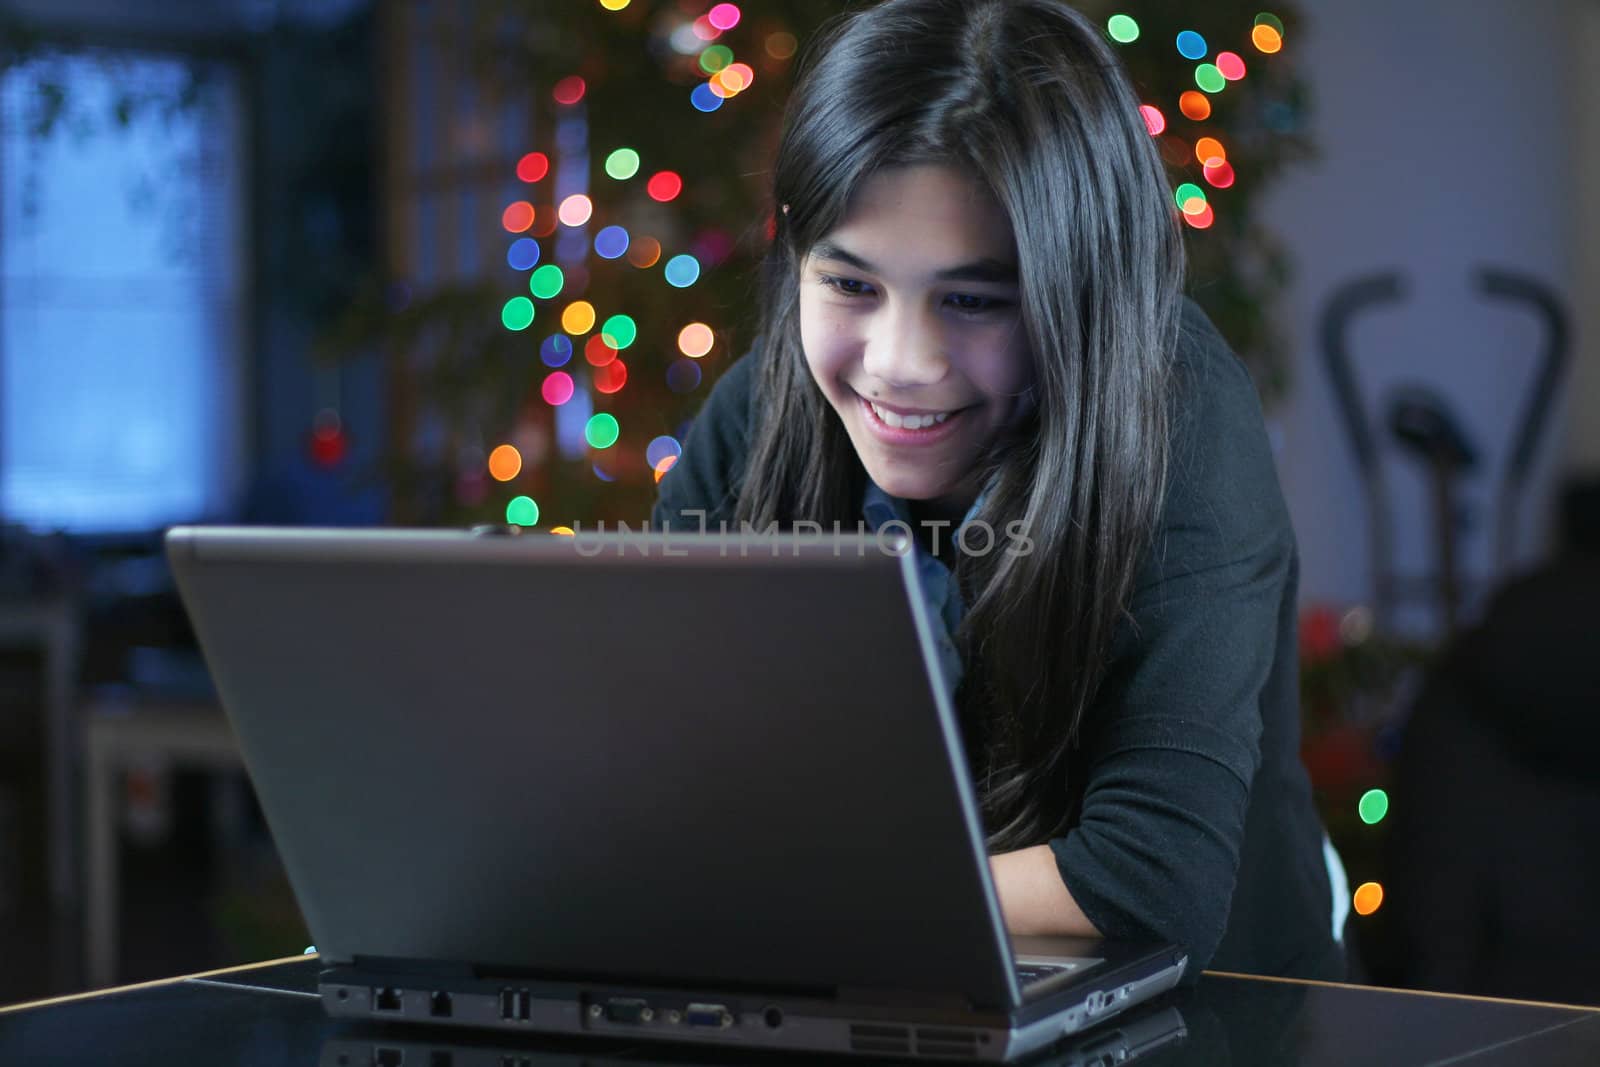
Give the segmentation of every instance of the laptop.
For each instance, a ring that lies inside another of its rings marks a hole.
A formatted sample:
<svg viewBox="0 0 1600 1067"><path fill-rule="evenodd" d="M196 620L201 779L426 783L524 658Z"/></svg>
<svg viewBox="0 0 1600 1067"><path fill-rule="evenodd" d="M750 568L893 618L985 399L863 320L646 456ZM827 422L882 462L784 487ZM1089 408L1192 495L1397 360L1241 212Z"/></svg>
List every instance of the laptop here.
<svg viewBox="0 0 1600 1067"><path fill-rule="evenodd" d="M319 993L330 1015L479 1028L799 1050L1004 1061L1028 1055L1176 985L1187 961L1177 945L1058 940L1011 943L992 883L971 780L907 543L865 535L633 532L485 537L462 531L177 526L165 539L170 565L322 965Z"/></svg>

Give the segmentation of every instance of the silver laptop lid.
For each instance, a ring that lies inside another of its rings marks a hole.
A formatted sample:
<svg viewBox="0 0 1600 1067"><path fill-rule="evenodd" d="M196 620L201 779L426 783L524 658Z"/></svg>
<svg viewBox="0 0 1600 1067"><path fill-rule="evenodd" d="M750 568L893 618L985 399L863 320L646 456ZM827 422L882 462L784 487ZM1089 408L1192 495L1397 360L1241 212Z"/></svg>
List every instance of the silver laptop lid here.
<svg viewBox="0 0 1600 1067"><path fill-rule="evenodd" d="M434 959L535 973L820 990L960 994L977 1006L1008 1007L1019 999L955 719L942 686L912 557L884 552L873 538L737 537L686 534L474 537L462 532L181 527L166 539L176 579L307 923L325 959Z"/></svg>

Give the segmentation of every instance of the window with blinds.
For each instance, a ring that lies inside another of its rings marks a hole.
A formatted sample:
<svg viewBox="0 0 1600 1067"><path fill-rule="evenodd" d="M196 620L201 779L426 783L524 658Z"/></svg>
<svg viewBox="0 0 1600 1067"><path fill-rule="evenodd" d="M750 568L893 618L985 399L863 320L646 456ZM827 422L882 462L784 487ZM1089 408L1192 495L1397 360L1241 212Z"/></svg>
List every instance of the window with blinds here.
<svg viewBox="0 0 1600 1067"><path fill-rule="evenodd" d="M175 522L227 517L242 487L246 323L243 134L237 85L226 70L211 70L197 83L185 59L152 55L98 52L35 57L0 74L0 521L85 533L145 532Z"/></svg>

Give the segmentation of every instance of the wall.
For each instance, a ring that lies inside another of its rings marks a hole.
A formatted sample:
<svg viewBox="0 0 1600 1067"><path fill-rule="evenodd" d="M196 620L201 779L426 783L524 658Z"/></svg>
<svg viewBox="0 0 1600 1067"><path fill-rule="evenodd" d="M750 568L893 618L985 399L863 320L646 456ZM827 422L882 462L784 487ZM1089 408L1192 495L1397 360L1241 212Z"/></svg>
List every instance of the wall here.
<svg viewBox="0 0 1600 1067"><path fill-rule="evenodd" d="M1410 298L1392 311L1371 315L1353 330L1352 347L1371 416L1379 417L1388 391L1404 381L1425 383L1446 397L1486 462L1462 487L1471 522L1461 546L1466 571L1481 581L1491 577L1490 542L1498 486L1533 367L1540 336L1533 316L1485 301L1475 290L1474 271L1484 263L1532 275L1576 300L1574 209L1578 194L1574 144L1576 55L1573 0L1530 0L1517 4L1464 5L1448 0L1418 0L1397 6L1377 0L1303 0L1309 23L1288 41L1314 89L1313 128L1324 158L1289 174L1271 195L1266 216L1290 244L1299 270L1288 307L1297 354L1296 383L1280 411L1280 470L1301 543L1303 599L1351 602L1368 598L1372 589L1367 516L1358 472L1321 365L1317 323L1331 290L1356 275L1393 268L1410 278ZM1383 451L1395 521L1395 565L1405 571L1426 570L1431 558L1426 486L1416 464L1389 446ZM1517 565L1528 565L1547 549L1551 482L1567 464L1569 397L1536 459L1517 524Z"/></svg>

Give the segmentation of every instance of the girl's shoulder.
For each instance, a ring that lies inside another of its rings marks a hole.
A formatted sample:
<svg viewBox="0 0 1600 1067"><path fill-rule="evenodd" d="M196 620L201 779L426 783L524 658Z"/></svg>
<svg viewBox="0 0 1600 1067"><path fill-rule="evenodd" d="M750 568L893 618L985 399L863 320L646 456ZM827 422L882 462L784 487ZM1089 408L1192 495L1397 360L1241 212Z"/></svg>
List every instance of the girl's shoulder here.
<svg viewBox="0 0 1600 1067"><path fill-rule="evenodd" d="M1231 514L1235 519L1287 530L1288 517L1275 467L1258 390L1246 367L1198 304L1185 297L1172 370L1169 485L1166 520L1182 522L1186 513Z"/></svg>

